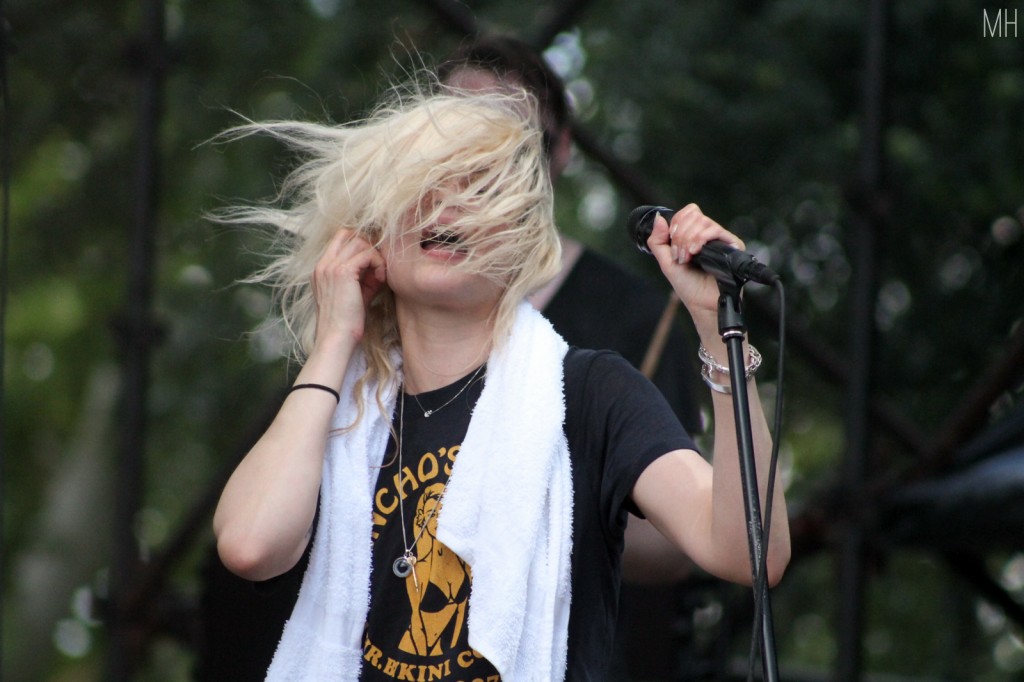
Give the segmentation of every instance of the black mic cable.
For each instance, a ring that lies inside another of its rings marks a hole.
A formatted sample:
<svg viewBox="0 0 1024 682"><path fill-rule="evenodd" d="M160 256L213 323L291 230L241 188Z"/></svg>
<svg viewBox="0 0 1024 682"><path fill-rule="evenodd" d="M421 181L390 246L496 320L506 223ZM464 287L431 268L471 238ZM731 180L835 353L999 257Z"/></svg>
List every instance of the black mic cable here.
<svg viewBox="0 0 1024 682"><path fill-rule="evenodd" d="M778 296L778 339L777 378L776 401L772 428L773 442L769 465L764 519L761 530L762 536L762 551L756 573L756 583L754 587L754 614L747 682L754 682L754 665L759 644L758 633L764 617L763 606L767 599L767 566L768 544L770 537L774 492L782 428L782 414L784 394L785 320L785 301L784 286L778 277L772 285Z"/></svg>

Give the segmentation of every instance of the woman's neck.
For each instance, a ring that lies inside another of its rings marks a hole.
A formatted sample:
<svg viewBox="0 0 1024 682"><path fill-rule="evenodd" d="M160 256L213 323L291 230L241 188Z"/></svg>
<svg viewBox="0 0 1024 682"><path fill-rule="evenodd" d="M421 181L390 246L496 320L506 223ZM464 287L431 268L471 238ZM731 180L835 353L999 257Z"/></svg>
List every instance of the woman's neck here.
<svg viewBox="0 0 1024 682"><path fill-rule="evenodd" d="M398 324L402 342L404 382L409 393L416 394L446 386L471 372L486 361L492 345L493 319L491 315L480 318L419 310L414 314L399 311Z"/></svg>

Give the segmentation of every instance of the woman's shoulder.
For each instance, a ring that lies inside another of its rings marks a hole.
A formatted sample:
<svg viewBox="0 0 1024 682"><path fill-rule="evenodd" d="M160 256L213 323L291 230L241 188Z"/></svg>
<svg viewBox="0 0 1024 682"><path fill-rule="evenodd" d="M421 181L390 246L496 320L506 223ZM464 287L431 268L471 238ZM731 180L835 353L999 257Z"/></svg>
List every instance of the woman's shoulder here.
<svg viewBox="0 0 1024 682"><path fill-rule="evenodd" d="M639 391L643 393L651 382L619 353L611 350L570 347L564 359L564 377L566 398L570 398L574 394L591 399L598 397L613 400L623 392ZM599 396L604 392L611 392L611 395Z"/></svg>
<svg viewBox="0 0 1024 682"><path fill-rule="evenodd" d="M574 347L570 347L563 360L566 384L572 383L585 382L595 373L601 373L614 372L633 369L629 362L624 359L622 355L615 351Z"/></svg>

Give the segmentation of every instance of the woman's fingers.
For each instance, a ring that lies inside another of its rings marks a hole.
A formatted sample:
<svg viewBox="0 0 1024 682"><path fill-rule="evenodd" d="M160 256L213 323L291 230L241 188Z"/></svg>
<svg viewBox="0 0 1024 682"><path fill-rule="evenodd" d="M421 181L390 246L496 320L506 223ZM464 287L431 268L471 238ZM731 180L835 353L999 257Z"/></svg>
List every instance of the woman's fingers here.
<svg viewBox="0 0 1024 682"><path fill-rule="evenodd" d="M657 259L664 274L682 301L692 311L699 309L716 310L719 293L717 283L712 276L702 271L693 261L709 241L720 240L738 249L744 249L743 241L702 212L696 204L690 204L676 212L668 222L662 215L656 215L648 246Z"/></svg>
<svg viewBox="0 0 1024 682"><path fill-rule="evenodd" d="M670 241L675 253L675 260L681 264L689 263L695 255L699 253L707 242L714 240L720 240L740 250L744 249L744 242L709 217L704 214L697 205L691 203L682 209L673 216L670 228Z"/></svg>
<svg viewBox="0 0 1024 682"><path fill-rule="evenodd" d="M366 307L377 293L385 280L386 267L383 257L370 243L350 230L339 230L328 243L315 267L312 278L312 286L317 308L317 335L334 330L346 331L360 337L364 327Z"/></svg>

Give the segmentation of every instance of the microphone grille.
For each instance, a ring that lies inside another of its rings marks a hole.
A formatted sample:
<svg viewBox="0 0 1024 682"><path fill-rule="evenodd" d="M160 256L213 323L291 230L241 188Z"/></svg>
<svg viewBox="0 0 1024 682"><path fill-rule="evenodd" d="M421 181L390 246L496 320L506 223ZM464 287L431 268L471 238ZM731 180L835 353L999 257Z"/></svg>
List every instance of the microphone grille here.
<svg viewBox="0 0 1024 682"><path fill-rule="evenodd" d="M633 209L627 217L626 225L629 236L637 248L644 253L650 253L647 245L647 241L653 230L653 224L656 213L662 213L668 220L674 212L670 209L659 206L643 205Z"/></svg>

